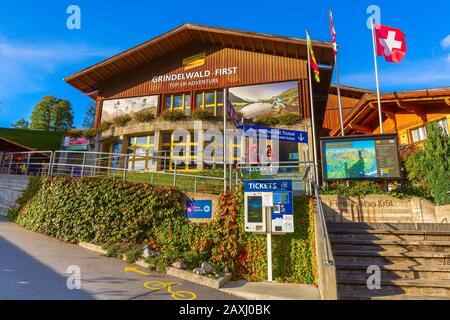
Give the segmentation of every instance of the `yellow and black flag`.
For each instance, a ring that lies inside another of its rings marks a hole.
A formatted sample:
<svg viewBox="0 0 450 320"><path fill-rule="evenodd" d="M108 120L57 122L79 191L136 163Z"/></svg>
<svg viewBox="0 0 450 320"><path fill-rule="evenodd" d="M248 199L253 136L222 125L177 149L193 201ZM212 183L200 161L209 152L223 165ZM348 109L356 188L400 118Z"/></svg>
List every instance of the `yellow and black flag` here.
<svg viewBox="0 0 450 320"><path fill-rule="evenodd" d="M311 68L312 68L314 72L315 79L319 84L320 82L320 73L316 58L315 57L315 56L312 44L309 34L308 32L307 35L307 39L309 51L309 57Z"/></svg>

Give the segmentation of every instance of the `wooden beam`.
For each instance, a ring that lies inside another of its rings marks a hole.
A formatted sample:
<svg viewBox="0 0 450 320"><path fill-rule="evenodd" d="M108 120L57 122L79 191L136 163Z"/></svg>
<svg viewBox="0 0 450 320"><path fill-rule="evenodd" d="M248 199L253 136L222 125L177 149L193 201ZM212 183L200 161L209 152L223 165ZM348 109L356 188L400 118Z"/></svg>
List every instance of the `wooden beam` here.
<svg viewBox="0 0 450 320"><path fill-rule="evenodd" d="M398 107L409 112L411 112L415 114L421 118L424 123L428 122L427 121L426 115L420 107L408 105L399 100L397 102Z"/></svg>
<svg viewBox="0 0 450 320"><path fill-rule="evenodd" d="M361 125L354 124L350 124L349 126L350 128L361 132L365 134L372 134L372 129L370 127Z"/></svg>

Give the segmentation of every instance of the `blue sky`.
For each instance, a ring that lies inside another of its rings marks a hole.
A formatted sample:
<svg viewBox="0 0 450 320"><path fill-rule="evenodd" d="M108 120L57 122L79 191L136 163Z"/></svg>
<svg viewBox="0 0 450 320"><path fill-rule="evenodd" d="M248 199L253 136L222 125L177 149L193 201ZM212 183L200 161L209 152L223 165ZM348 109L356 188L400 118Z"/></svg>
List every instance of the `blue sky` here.
<svg viewBox="0 0 450 320"><path fill-rule="evenodd" d="M407 36L408 54L402 63L397 65L385 63L380 57L380 78L382 91L388 91L445 86L450 86L450 2L446 0L435 0L427 2L414 0L380 1L373 0L333 1L326 0L318 1L263 1L189 1L89 0L49 0L31 1L18 0L0 2L0 127L7 127L22 117L28 118L34 106L43 96L52 94L71 101L74 108L76 125L80 126L90 100L64 82L63 77L187 22L274 34L303 37L305 28L310 29L313 39L329 41L328 9L333 8L340 49L340 72L342 84L374 89L373 64L371 34L366 25L368 5L375 4L381 8L382 23L391 26L401 28ZM82 29L71 31L66 28L67 7L72 4L80 5L82 17Z"/></svg>

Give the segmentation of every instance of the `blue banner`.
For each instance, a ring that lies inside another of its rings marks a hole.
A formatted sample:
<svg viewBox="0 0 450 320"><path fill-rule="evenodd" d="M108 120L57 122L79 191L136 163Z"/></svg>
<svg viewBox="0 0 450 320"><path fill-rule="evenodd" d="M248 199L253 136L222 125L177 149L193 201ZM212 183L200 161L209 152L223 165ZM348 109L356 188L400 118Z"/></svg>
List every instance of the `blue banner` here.
<svg viewBox="0 0 450 320"><path fill-rule="evenodd" d="M189 219L211 219L212 217L212 206L213 204L212 200L188 200L190 201L186 201L186 217Z"/></svg>
<svg viewBox="0 0 450 320"><path fill-rule="evenodd" d="M260 126L254 126L244 126L243 129L245 133L245 136L250 137L269 140L277 140L279 141L290 142L308 144L308 132L290 130L275 128L271 128Z"/></svg>
<svg viewBox="0 0 450 320"><path fill-rule="evenodd" d="M293 187L292 180L249 180L244 182L245 192L273 192L292 191Z"/></svg>

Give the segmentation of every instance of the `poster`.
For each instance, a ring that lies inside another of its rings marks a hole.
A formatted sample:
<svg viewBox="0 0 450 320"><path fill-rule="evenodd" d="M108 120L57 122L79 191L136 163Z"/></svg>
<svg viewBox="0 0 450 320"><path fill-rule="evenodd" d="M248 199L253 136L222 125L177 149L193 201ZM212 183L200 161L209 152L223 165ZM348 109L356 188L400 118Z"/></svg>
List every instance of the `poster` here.
<svg viewBox="0 0 450 320"><path fill-rule="evenodd" d="M103 101L102 117L102 121L110 121L116 117L121 115L132 114L138 112L144 111L153 110L156 116L158 105L159 98L158 94L153 96L148 96L122 99L108 100Z"/></svg>
<svg viewBox="0 0 450 320"><path fill-rule="evenodd" d="M254 119L264 115L269 115L274 116L283 113L299 113L299 91L298 82L281 82L279 83L275 83L259 85L230 88L229 91L229 98L235 110L243 115L247 119Z"/></svg>

